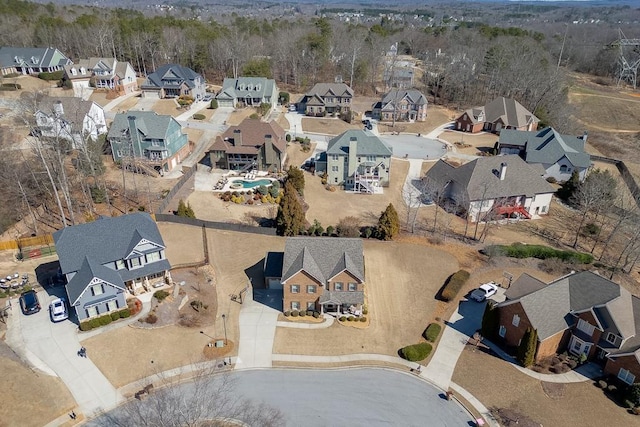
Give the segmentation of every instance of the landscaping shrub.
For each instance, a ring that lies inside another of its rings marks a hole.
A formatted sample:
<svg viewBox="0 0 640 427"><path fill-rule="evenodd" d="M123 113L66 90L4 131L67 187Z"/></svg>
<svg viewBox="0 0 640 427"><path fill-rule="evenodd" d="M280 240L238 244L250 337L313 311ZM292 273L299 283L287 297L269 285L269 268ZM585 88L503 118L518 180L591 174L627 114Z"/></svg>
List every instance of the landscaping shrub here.
<svg viewBox="0 0 640 427"><path fill-rule="evenodd" d="M443 288L441 292L441 299L445 301L450 301L454 299L460 291L470 277L470 273L465 270L460 270L455 273L449 277Z"/></svg>
<svg viewBox="0 0 640 427"><path fill-rule="evenodd" d="M209 109L217 109L218 107L218 103L216 99L212 99L210 103Z"/></svg>
<svg viewBox="0 0 640 427"><path fill-rule="evenodd" d="M299 316L299 312L298 310L294 310L291 312L291 316L293 317L297 317Z"/></svg>
<svg viewBox="0 0 640 427"><path fill-rule="evenodd" d="M362 316L359 318L360 322L366 322L366 320L367 320L365 316Z"/></svg>
<svg viewBox="0 0 640 427"><path fill-rule="evenodd" d="M401 353L404 358L409 361L415 362L423 360L429 355L432 350L432 345L426 342L407 346L401 349Z"/></svg>
<svg viewBox="0 0 640 427"><path fill-rule="evenodd" d="M121 319L122 318L126 318L130 317L131 313L130 309L128 308L124 308L126 309L123 309L118 312Z"/></svg>
<svg viewBox="0 0 640 427"><path fill-rule="evenodd" d="M607 391L613 393L617 392L617 386L612 384L611 384L607 386Z"/></svg>
<svg viewBox="0 0 640 427"><path fill-rule="evenodd" d="M362 313L363 315L367 315L368 313L368 309L365 305L362 309Z"/></svg>
<svg viewBox="0 0 640 427"><path fill-rule="evenodd" d="M4 83L0 86L0 90L5 91L14 91L19 90L21 89L21 85L17 83Z"/></svg>
<svg viewBox="0 0 640 427"><path fill-rule="evenodd" d="M154 293L154 297L160 302L161 302L165 299L171 294L165 290L159 290Z"/></svg>
<svg viewBox="0 0 640 427"><path fill-rule="evenodd" d="M283 313L285 317L289 317L291 315L291 311L286 311Z"/></svg>
<svg viewBox="0 0 640 427"><path fill-rule="evenodd" d="M340 322L345 322L347 319L347 317L345 316L341 316L339 319Z"/></svg>
<svg viewBox="0 0 640 427"><path fill-rule="evenodd" d="M307 315L307 311L306 310L303 310L299 311L299 316L301 317L305 317Z"/></svg>
<svg viewBox="0 0 640 427"><path fill-rule="evenodd" d="M101 326L99 318L93 318L88 321L91 330L99 327Z"/></svg>
<svg viewBox="0 0 640 427"><path fill-rule="evenodd" d="M556 178L552 177L547 177L546 180L548 182L552 184L558 183L557 182Z"/></svg>
<svg viewBox="0 0 640 427"><path fill-rule="evenodd" d="M598 380L596 384L597 384L598 387L602 389L606 389L608 385L606 381L604 380Z"/></svg>
<svg viewBox="0 0 640 427"><path fill-rule="evenodd" d="M320 313L316 311L313 312L313 317L317 319L318 318L320 317Z"/></svg>
<svg viewBox="0 0 640 427"><path fill-rule="evenodd" d="M101 326L105 326L111 323L112 321L112 319L110 315L105 315L98 318L100 325Z"/></svg>
<svg viewBox="0 0 640 427"><path fill-rule="evenodd" d="M63 70L58 70L60 71L50 72L42 72L38 74L38 78L39 78L46 81L54 81L61 80L63 76L64 72Z"/></svg>
<svg viewBox="0 0 640 427"><path fill-rule="evenodd" d="M435 342L440 333L442 328L440 324L436 323L431 323L426 329L424 333L424 337L428 340L426 341Z"/></svg>
<svg viewBox="0 0 640 427"><path fill-rule="evenodd" d="M491 245L485 249L485 253L493 255L499 255L517 258L536 258L541 259L558 258L568 262L574 261L584 264L589 264L593 262L593 254L560 250L541 245L525 245L518 242L508 246L504 245Z"/></svg>
<svg viewBox="0 0 640 427"><path fill-rule="evenodd" d="M575 369L577 367L578 363L577 361L573 359L569 359L568 361L567 359L567 365L568 365L570 369Z"/></svg>
<svg viewBox="0 0 640 427"><path fill-rule="evenodd" d="M158 319L156 314L154 313L149 313L145 319L145 322L150 324L154 324L156 323Z"/></svg>
<svg viewBox="0 0 640 427"><path fill-rule="evenodd" d="M205 115L200 113L197 113L192 116L194 120L203 120L207 117Z"/></svg>
<svg viewBox="0 0 640 427"><path fill-rule="evenodd" d="M120 313L117 311L115 312L110 313L111 320L114 321L115 321L120 319Z"/></svg>
<svg viewBox="0 0 640 427"><path fill-rule="evenodd" d="M87 331L92 329L91 323L89 321L85 321L80 323L80 330L83 331Z"/></svg>

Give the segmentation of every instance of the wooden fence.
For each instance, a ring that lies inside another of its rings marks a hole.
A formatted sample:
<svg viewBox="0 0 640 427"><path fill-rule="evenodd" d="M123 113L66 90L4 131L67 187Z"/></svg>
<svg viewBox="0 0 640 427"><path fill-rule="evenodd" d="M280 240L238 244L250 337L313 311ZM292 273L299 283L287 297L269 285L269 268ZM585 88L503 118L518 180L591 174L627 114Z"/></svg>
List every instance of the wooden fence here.
<svg viewBox="0 0 640 427"><path fill-rule="evenodd" d="M53 237L51 234L22 238L12 240L0 241L0 250L16 250L31 247L46 246L50 246L54 244Z"/></svg>

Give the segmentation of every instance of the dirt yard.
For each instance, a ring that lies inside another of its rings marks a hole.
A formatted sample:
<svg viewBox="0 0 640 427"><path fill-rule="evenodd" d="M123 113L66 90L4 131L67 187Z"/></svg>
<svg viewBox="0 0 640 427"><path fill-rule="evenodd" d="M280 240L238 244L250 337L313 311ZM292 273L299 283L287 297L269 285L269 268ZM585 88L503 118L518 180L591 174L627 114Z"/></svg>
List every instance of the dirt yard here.
<svg viewBox="0 0 640 427"><path fill-rule="evenodd" d="M456 147L456 152L471 155L478 155L479 153L489 153L493 149L496 142L499 138L499 136L494 134L485 132L478 134L473 134L462 132L447 130L440 135L440 138L452 144Z"/></svg>
<svg viewBox="0 0 640 427"><path fill-rule="evenodd" d="M310 330L277 328L273 353L294 354L332 355L356 353L377 353L391 355L396 355L399 348L419 341L421 334L432 319L437 302L434 297L446 278L458 269L457 259L447 253L433 248L403 243L368 240L364 242L366 273L365 291L368 302L370 327L366 329L357 329L336 323L327 329Z"/></svg>
<svg viewBox="0 0 640 427"><path fill-rule="evenodd" d="M402 133L420 133L425 134L431 131L437 127L454 119L455 115L455 111L441 106L429 106L427 110L427 119L423 122L405 123L407 122L397 122L393 127L391 122L378 123L378 132L383 133L399 132Z"/></svg>
<svg viewBox="0 0 640 427"><path fill-rule="evenodd" d="M606 397L601 390L595 387L590 381L565 385L563 393L556 394L555 398L548 397L545 393L541 382L521 373L507 363L496 357L468 347L463 353L458 362L452 379L475 396L488 408L508 408L524 415L541 425L556 426L567 425L567 420L571 420L571 424L594 426L640 426L640 417L629 414Z"/></svg>

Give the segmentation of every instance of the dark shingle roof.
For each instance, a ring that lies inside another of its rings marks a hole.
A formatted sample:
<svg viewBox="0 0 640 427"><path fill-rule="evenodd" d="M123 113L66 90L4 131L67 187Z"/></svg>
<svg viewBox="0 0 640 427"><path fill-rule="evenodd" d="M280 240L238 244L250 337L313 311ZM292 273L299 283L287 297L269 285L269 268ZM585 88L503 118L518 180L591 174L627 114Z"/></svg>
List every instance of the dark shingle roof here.
<svg viewBox="0 0 640 427"><path fill-rule="evenodd" d="M523 196L531 197L537 194L554 193L554 189L542 176L540 170L529 165L516 155L481 157L461 166L456 167L440 159L428 172L426 178L443 186L448 182L453 181L465 188L470 201L495 199L504 197ZM504 181L499 178L500 171L503 162L507 167Z"/></svg>
<svg viewBox="0 0 640 427"><path fill-rule="evenodd" d="M216 97L219 99L225 99L244 98L248 96L261 98L265 96L265 94L272 94L276 85L275 80L262 77L240 77L236 79L232 78L225 78L223 82L223 87Z"/></svg>
<svg viewBox="0 0 640 427"><path fill-rule="evenodd" d="M397 102L405 98L407 98L411 104L420 105L427 104L427 100L425 96L419 91L415 89L410 89L406 90L400 89L394 89L389 92L382 98L382 102L385 107L389 104L391 105L395 102Z"/></svg>
<svg viewBox="0 0 640 427"><path fill-rule="evenodd" d="M125 258L129 255L133 236L137 232L140 237L164 248L165 246L156 224L149 214L140 212L111 218L102 218L89 223L68 227L58 231L53 234L56 250L59 256L61 269L63 274L79 271L86 256L98 264L104 264ZM144 268L129 271L134 277L141 277ZM152 263L153 269L158 270L159 263ZM128 279L121 274L124 281Z"/></svg>
<svg viewBox="0 0 640 427"><path fill-rule="evenodd" d="M70 305L74 305L85 290L94 278L99 278L99 279L123 290L125 290L124 282L120 275L115 271L85 257L80 268L66 286L67 293Z"/></svg>
<svg viewBox="0 0 640 427"><path fill-rule="evenodd" d="M364 291L326 291L319 299L320 304L328 303L341 304L348 304L352 305L364 303Z"/></svg>
<svg viewBox="0 0 640 427"><path fill-rule="evenodd" d="M365 156L369 155L384 156L392 156L393 152L392 148L377 136L369 134L361 130L348 130L330 140L328 144L327 154L338 154L343 155L348 154L350 140L354 137L357 141L357 155Z"/></svg>
<svg viewBox="0 0 640 427"><path fill-rule="evenodd" d="M539 290L546 286L546 283L526 273L522 273L509 287L505 293L505 297L509 300L517 299L523 296Z"/></svg>
<svg viewBox="0 0 640 427"><path fill-rule="evenodd" d="M9 47L0 47L0 67L10 67L14 66L21 67L25 66L39 68L45 68L57 66L65 66L69 61L64 55L55 48ZM53 59L57 51L63 57L57 62Z"/></svg>
<svg viewBox="0 0 640 427"><path fill-rule="evenodd" d="M290 237L286 239L282 271L282 281L284 282L302 269L323 285L331 278L345 270L362 282L364 281L364 261L362 240L355 238L308 237Z"/></svg>
<svg viewBox="0 0 640 427"><path fill-rule="evenodd" d="M284 130L276 121L266 122L257 119L245 118L239 125L230 127L221 135L217 136L211 150L218 150L233 154L255 154L265 144L266 136L270 134L273 146L281 153L284 153L286 149L286 134ZM237 140L237 130L240 131L241 139Z"/></svg>
<svg viewBox="0 0 640 427"><path fill-rule="evenodd" d="M142 88L152 88L173 87L177 87L184 83L190 88L196 87L194 81L198 78L203 79L200 75L188 67L184 67L178 64L167 64L157 68L154 72L148 75L147 79L142 86ZM167 77L171 77L171 81L165 80Z"/></svg>
<svg viewBox="0 0 640 427"><path fill-rule="evenodd" d="M116 114L109 130L107 138L121 138L124 131L129 129L129 121L128 117L132 116L136 118L135 122L138 130L148 139L161 139L163 140L167 138L167 133L170 123L174 121L179 124L171 115L159 115L152 111L135 111L131 110L125 113L120 113Z"/></svg>
<svg viewBox="0 0 640 427"><path fill-rule="evenodd" d="M493 123L499 120L501 120L504 126L519 127L526 126L531 123L538 122L539 119L518 102L514 99L502 97L498 97L484 106L485 117L484 121Z"/></svg>
<svg viewBox="0 0 640 427"><path fill-rule="evenodd" d="M583 137L579 137L568 135L561 135L554 129L550 127L539 131L521 131L513 129L506 129L501 131L499 143L504 144L519 146L525 149L525 160L529 163L535 163L554 164L565 156L574 166L585 168L589 167L591 163L590 156L585 150L585 142Z"/></svg>

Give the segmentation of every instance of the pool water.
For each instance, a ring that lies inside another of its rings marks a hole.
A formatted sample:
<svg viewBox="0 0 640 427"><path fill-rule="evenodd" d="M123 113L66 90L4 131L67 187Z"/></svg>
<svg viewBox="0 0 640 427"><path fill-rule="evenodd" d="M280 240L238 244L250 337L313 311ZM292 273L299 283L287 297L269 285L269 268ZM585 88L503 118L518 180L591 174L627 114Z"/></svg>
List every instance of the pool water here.
<svg viewBox="0 0 640 427"><path fill-rule="evenodd" d="M241 184L243 188L247 189L257 187L264 185L264 186L268 186L272 184L272 180L268 179L260 179L258 180L251 181L241 180L236 180L231 183L232 187L235 184Z"/></svg>

